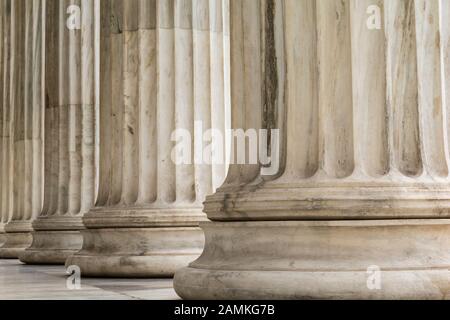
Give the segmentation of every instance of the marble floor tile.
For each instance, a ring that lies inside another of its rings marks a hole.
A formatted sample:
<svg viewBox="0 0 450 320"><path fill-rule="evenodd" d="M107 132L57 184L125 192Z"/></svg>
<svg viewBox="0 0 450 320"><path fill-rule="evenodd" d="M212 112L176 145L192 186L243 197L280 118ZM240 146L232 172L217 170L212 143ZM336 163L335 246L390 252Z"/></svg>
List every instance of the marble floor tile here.
<svg viewBox="0 0 450 320"><path fill-rule="evenodd" d="M103 279L81 278L81 288L77 290L68 289L66 269L62 266L32 266L24 265L17 260L0 260L0 300L134 300L138 299L143 300L174 300L179 299L174 290L171 279Z"/></svg>

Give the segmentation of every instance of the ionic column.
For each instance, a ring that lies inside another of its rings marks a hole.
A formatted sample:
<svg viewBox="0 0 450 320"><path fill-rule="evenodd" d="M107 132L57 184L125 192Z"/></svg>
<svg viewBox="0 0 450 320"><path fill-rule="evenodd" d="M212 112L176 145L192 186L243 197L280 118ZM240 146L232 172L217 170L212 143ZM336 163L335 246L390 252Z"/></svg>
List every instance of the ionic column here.
<svg viewBox="0 0 450 320"><path fill-rule="evenodd" d="M6 129L10 137L6 144L6 156L11 156L6 162L7 174L11 174L12 190L7 190L7 193L12 193L11 203L12 213L8 222L5 227L7 234L6 242L0 250L0 257L17 258L31 243L32 222L37 216L42 206L42 129L43 114L42 110L44 98L42 94L42 78L40 70L42 63L40 56L41 50L42 34L36 24L42 20L42 1L27 1L19 0L6 3L10 6L11 36L9 101Z"/></svg>
<svg viewBox="0 0 450 320"><path fill-rule="evenodd" d="M31 264L64 264L68 256L81 249L82 237L80 232L83 228L82 217L94 204L96 193L95 147L96 143L95 132L96 128L95 79L95 1L46 0L46 68L45 91L47 98L45 109L45 171L44 206L38 218L34 223L33 244L20 258L23 262Z"/></svg>
<svg viewBox="0 0 450 320"><path fill-rule="evenodd" d="M202 148L201 130L195 130L196 121L205 130L213 128L223 132L225 121L222 14L222 1L190 0L114 0L102 2L101 67L101 113L100 184L99 197L96 208L83 217L85 225L83 250L67 261L67 265L79 265L83 275L133 277L172 276L177 269L186 265L201 253L204 237L197 224L205 218L202 211L202 202L224 178L226 166L194 163L194 147ZM172 155L178 152L175 148L180 132L188 135L187 161L176 162Z"/></svg>
<svg viewBox="0 0 450 320"><path fill-rule="evenodd" d="M232 166L226 183L205 202L205 211L213 222L202 225L206 235L206 246L201 258L176 274L175 287L180 297L193 299L340 298L430 298L441 299L448 295L450 249L449 103L449 8L448 1L410 0L270 0L260 1L232 0L231 5L231 53L232 115L234 128L278 128L280 132L279 170L242 165ZM376 12L381 9L381 29L372 28L367 12ZM276 148L272 148L272 165L276 163Z"/></svg>

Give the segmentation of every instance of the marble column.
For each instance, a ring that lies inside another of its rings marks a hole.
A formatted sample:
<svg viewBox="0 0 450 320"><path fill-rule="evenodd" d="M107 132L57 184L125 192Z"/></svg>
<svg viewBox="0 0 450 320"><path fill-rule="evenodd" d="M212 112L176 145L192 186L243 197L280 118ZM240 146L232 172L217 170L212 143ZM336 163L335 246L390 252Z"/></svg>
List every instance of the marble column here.
<svg viewBox="0 0 450 320"><path fill-rule="evenodd" d="M95 202L96 189L95 149L96 145L95 62L95 9L96 1L86 0L46 0L46 34L45 49L46 67L45 92L47 99L45 107L45 176L43 209L34 223L33 243L20 257L21 261L30 264L64 264L67 257L82 248L82 237L80 232L84 227L82 221L83 214L89 211Z"/></svg>
<svg viewBox="0 0 450 320"><path fill-rule="evenodd" d="M6 2L6 12L10 11L10 55L9 86L9 102L6 113L3 132L6 137L5 156L9 159L5 160L4 171L9 182L3 186L7 189L4 195L8 198L5 202L5 207L11 210L10 221L5 225L6 241L0 249L0 257L9 258L17 258L31 243L32 222L37 216L42 205L42 128L43 114L42 75L40 71L42 64L40 57L41 51L42 34L36 26L42 20L42 1L30 1L18 0Z"/></svg>
<svg viewBox="0 0 450 320"><path fill-rule="evenodd" d="M1 149L0 158L0 247L3 245L6 239L4 228L5 223L7 223L8 217L8 211L3 209L3 192L6 188L3 186L7 184L3 171L4 155L5 154L4 147L4 134L3 130L4 126L4 113L6 112L5 95L4 96L6 80L5 69L5 64L7 64L4 52L6 50L7 36L7 28L4 27L7 22L6 15L6 1L2 0L0 3L0 145Z"/></svg>
<svg viewBox="0 0 450 320"><path fill-rule="evenodd" d="M369 299L446 298L449 293L450 242L449 109L449 6L448 1L428 0L272 0L258 1L232 0L231 5L231 51L232 115L234 128L278 128L280 132L280 168L275 174L266 175L264 168L242 165L232 166L226 182L216 194L206 199L205 210L212 222L202 225L206 235L206 246L201 258L175 275L175 287L180 297L192 299L319 299ZM380 28L372 21L380 11Z"/></svg>
<svg viewBox="0 0 450 320"><path fill-rule="evenodd" d="M102 2L101 63L101 112L100 187L97 207L86 214L83 220L87 228L83 233L84 239L83 249L76 255L68 259L66 265L78 265L85 276L140 277L171 277L177 269L184 266L200 255L204 242L204 237L197 223L206 219L202 211L202 202L225 178L226 166L219 163L213 165L193 162L194 150L181 165L173 161L175 130L182 130L190 135L188 142L195 148L209 145L201 139L202 132L194 128L200 124L206 130L212 128L223 132L226 124L225 92L224 43L222 23L222 0L113 0Z"/></svg>

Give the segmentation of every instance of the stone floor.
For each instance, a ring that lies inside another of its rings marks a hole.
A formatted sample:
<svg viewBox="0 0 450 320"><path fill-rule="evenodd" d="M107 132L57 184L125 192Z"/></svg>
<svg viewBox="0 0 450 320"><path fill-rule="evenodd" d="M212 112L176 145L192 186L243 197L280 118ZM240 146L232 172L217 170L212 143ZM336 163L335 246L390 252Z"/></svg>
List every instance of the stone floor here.
<svg viewBox="0 0 450 320"><path fill-rule="evenodd" d="M77 290L70 290L67 285L67 275L64 266L30 266L24 265L16 260L0 260L0 300L131 300L135 299L152 300L170 300L179 299L172 287L172 280L166 279L94 279L81 278L81 289Z"/></svg>

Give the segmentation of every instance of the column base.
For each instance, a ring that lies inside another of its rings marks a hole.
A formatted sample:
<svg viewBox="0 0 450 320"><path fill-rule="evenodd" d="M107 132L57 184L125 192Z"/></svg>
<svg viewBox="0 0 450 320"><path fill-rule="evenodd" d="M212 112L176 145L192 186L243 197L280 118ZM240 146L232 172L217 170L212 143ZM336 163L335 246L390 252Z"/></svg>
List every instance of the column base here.
<svg viewBox="0 0 450 320"><path fill-rule="evenodd" d="M178 295L186 299L380 299L445 299L450 297L450 220L388 220L384 221L354 221L330 222L322 221L300 222L241 222L207 223L202 226L206 235L206 246L202 256L189 267L176 272L174 285Z"/></svg>
<svg viewBox="0 0 450 320"><path fill-rule="evenodd" d="M80 231L37 231L33 233L33 242L30 248L21 253L19 257L23 263L37 265L41 264L50 265L64 265L68 257L79 251L82 247L83 239Z"/></svg>
<svg viewBox="0 0 450 320"><path fill-rule="evenodd" d="M17 233L5 233L5 241L0 248L0 259L18 259L21 253L31 245L32 241L32 236L30 232L19 232Z"/></svg>
<svg viewBox="0 0 450 320"><path fill-rule="evenodd" d="M188 228L176 227L174 228L125 228L103 229L90 229L82 231L84 240L83 249L67 260L66 266L76 265L81 268L82 276L94 277L150 278L155 277L172 277L176 270L185 267L192 261L199 257L202 251L204 243L204 236L200 228Z"/></svg>

